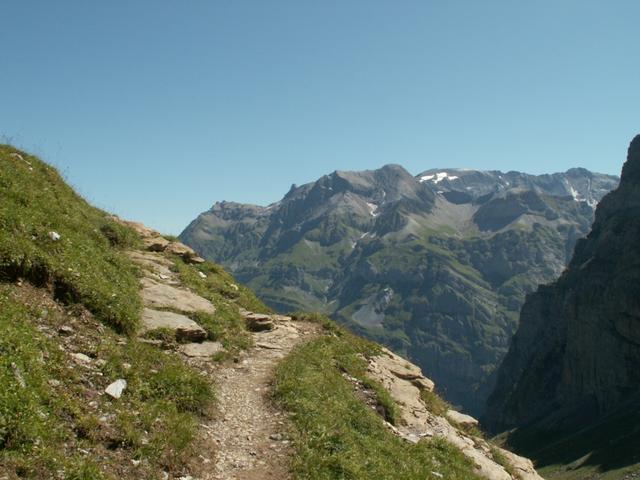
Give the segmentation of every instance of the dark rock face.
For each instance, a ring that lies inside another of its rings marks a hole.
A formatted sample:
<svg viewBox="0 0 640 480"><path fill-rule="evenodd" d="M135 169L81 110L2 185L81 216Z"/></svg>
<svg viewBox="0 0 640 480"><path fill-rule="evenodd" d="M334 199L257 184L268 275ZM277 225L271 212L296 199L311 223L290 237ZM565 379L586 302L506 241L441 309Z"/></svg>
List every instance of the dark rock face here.
<svg viewBox="0 0 640 480"><path fill-rule="evenodd" d="M560 174L534 176L516 172L484 172L454 169L429 170L415 177L396 164L378 170L359 172L335 172L307 185L292 188L280 202L264 207L221 202L195 219L179 237L202 255L225 265L241 281L249 285L267 303L280 312L316 309L414 360L437 384L442 393L452 402L475 414L479 413L493 385L495 368L506 353L509 341L517 327L518 313L526 295L540 284L557 278L565 267L577 239L586 235L593 220L593 208L604 194L617 186L617 178L576 168Z"/></svg>
<svg viewBox="0 0 640 480"><path fill-rule="evenodd" d="M490 397L484 423L493 430L500 431L516 427L531 427L545 423L552 425L560 421L569 424L573 421L588 422L612 411L640 392L640 135L631 142L618 189L605 196L597 208L593 227L587 238L578 241L569 267L555 283L542 287L528 297L522 309L520 325L499 371L496 389ZM557 420L550 422L552 416Z"/></svg>

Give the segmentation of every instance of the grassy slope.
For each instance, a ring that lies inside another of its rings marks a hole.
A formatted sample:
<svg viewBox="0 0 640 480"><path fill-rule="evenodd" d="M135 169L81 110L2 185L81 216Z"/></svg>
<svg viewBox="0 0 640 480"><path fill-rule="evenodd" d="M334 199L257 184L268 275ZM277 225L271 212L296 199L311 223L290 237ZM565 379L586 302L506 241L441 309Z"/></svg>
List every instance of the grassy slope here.
<svg viewBox="0 0 640 480"><path fill-rule="evenodd" d="M366 362L363 357L377 353L376 345L349 334L329 323L324 323L330 327L330 334L299 347L282 362L277 370L275 396L287 411L291 412L296 431L294 439L297 450L293 463L295 478L316 480L359 479L418 479L439 478L433 471L450 479L475 479L470 462L454 447L441 440L422 441L415 445L404 442L385 428L380 417L355 396L353 386L342 374L342 371L362 381L376 392L380 404L384 405L387 412L393 412L393 403L381 387L365 378Z"/></svg>
<svg viewBox="0 0 640 480"><path fill-rule="evenodd" d="M0 287L0 471L24 478L46 479L59 470L71 479L130 478L154 477L161 470L179 470L190 456L189 447L194 436L196 418L205 414L214 397L208 382L174 356L132 339L128 340L95 322L94 317L80 306L63 307L40 289L5 284ZM128 385L122 398L116 401L100 393L117 378L127 379ZM87 365L74 362L70 354L76 352L88 355L91 360ZM74 333L69 337L57 333L62 325L73 326ZM132 460L142 461L136 468Z"/></svg>
<svg viewBox="0 0 640 480"><path fill-rule="evenodd" d="M119 247L131 246L137 241L134 233L110 220L104 212L90 206L67 186L55 170L36 158L7 146L0 146L0 280L12 280L19 277L27 279L38 285L49 284L57 297L63 300L82 303L97 317L122 332L130 333L136 330L141 304L138 295L138 283L133 264L118 252ZM50 231L58 233L62 238L54 242L49 236Z"/></svg>
<svg viewBox="0 0 640 480"><path fill-rule="evenodd" d="M68 479L160 478L162 471L181 473L195 454L192 445L199 417L207 415L214 399L211 385L196 371L186 366L177 356L137 341L132 335L137 329L140 310L138 269L122 250L140 246L135 232L111 220L108 214L90 206L70 188L53 168L35 158L8 146L0 146L0 355L0 477L47 479L56 471ZM187 266L175 258L175 267L185 284L215 303L223 321L209 323L210 334L237 349L246 344L242 323L231 303L262 312L267 309L248 289L236 285L228 274L216 265ZM120 377L128 381L124 395L117 401L101 394L105 387ZM91 360L86 366L73 361L72 353L86 354ZM61 333L60 327L72 325L72 333ZM52 241L48 232L57 232L61 239ZM208 275L203 280L197 270Z"/></svg>

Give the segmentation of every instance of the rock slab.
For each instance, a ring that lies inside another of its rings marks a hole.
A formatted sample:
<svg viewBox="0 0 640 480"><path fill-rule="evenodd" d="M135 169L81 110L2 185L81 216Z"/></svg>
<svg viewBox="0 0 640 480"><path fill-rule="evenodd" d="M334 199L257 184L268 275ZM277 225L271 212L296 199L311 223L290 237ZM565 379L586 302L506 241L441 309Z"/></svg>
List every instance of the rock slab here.
<svg viewBox="0 0 640 480"><path fill-rule="evenodd" d="M471 460L478 475L488 480L515 480L497 461L492 453L497 447L492 447L483 439L468 434L454 426L445 418L430 412L421 397L421 390L433 391L434 385L431 380L423 376L419 368L410 362L384 348L381 354L370 359L367 374L382 385L389 393L399 407L400 419L397 426L387 425L395 434L412 443L416 443L425 438L437 437L444 439L459 449L465 456ZM530 460L502 450L498 449L517 472L517 480L544 480L536 472ZM473 417L449 410L453 416L466 423L478 424Z"/></svg>
<svg viewBox="0 0 640 480"><path fill-rule="evenodd" d="M214 342L206 341L201 343L189 343L181 346L180 351L186 356L195 358L200 357L209 357L219 352L224 351L223 345L219 342Z"/></svg>
<svg viewBox="0 0 640 480"><path fill-rule="evenodd" d="M142 288L142 296L144 304L149 307L158 308L171 308L182 312L191 313L198 311L209 313L215 313L215 307L207 300L187 290L162 283L149 278L144 278L141 280Z"/></svg>
<svg viewBox="0 0 640 480"><path fill-rule="evenodd" d="M141 316L142 324L142 333L153 330L160 329L167 329L175 331L177 341L182 341L201 342L207 338L207 332L199 325L194 321L184 315L171 312L155 310L148 308L144 308Z"/></svg>

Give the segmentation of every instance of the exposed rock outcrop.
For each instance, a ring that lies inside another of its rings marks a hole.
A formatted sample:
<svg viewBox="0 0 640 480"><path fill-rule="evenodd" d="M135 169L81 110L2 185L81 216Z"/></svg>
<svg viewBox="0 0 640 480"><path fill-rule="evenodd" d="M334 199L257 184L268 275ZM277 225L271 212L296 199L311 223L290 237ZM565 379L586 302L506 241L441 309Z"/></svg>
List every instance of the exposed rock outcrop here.
<svg viewBox="0 0 640 480"><path fill-rule="evenodd" d="M182 257L188 263L199 264L204 262L205 260L197 255L194 250L181 242L177 241L171 241L165 238L158 232L148 227L141 223L123 220L116 216L112 216L111 219L134 229L138 234L147 250L153 252L167 252Z"/></svg>
<svg viewBox="0 0 640 480"><path fill-rule="evenodd" d="M188 290L146 277L141 280L142 290L142 297L145 305L151 308L169 308L183 312L194 312L201 311L211 313L215 313L215 307L207 300L199 296Z"/></svg>
<svg viewBox="0 0 640 480"><path fill-rule="evenodd" d="M489 401L484 423L496 431L536 425L542 429L563 423L565 429L574 424L584 426L600 416L615 409L640 391L640 135L630 145L619 188L606 196L597 208L593 227L587 238L578 242L569 267L555 283L540 287L536 293L529 296L522 310L520 326L500 370L497 386Z"/></svg>
<svg viewBox="0 0 640 480"><path fill-rule="evenodd" d="M421 397L421 390L433 391L434 383L423 375L418 367L388 350L384 348L382 354L369 360L368 375L381 384L389 393L400 409L400 420L397 426L387 425L392 431L406 440L414 443L425 437L440 437L457 447L472 461L477 474L489 480L542 480L535 470L530 460L507 451L491 445L481 437L467 433L463 430L464 425L449 422L457 418L468 424L478 423L472 417L449 411L446 415L449 419L431 412ZM508 461L506 468L497 461Z"/></svg>

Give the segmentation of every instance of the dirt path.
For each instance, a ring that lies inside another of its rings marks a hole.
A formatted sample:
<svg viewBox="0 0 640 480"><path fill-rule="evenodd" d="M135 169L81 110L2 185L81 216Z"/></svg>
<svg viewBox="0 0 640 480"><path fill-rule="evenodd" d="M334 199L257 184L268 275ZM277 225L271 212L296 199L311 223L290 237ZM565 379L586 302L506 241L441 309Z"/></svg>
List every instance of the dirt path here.
<svg viewBox="0 0 640 480"><path fill-rule="evenodd" d="M236 480L289 479L289 464L292 448L286 436L288 430L287 419L274 405L270 397L270 389L276 365L297 345L308 341L320 332L317 324L293 321L288 317L279 315L267 316L240 310L245 317L267 317L260 320L273 325L273 329L252 333L254 346L239 355L236 362L229 362L221 365L212 361L209 356L215 351L208 351L198 355L184 355L185 361L211 378L216 385L217 409L211 420L201 425L197 451L200 462L190 468L194 475L179 478L198 480ZM205 331L188 317L189 312L200 310L215 312L215 308L206 300L185 289L177 276L170 269L171 262L157 252L130 252L130 256L143 268L142 288L141 292L145 306L142 325L148 329L163 327L177 329L192 336ZM190 346L222 348L217 342L183 344L181 351ZM185 314L170 313L171 318L167 318L166 308Z"/></svg>
<svg viewBox="0 0 640 480"><path fill-rule="evenodd" d="M223 367L216 372L219 414L205 427L208 438L214 442L216 453L210 472L201 475L203 479L247 480L270 479L286 480L290 477L288 469L291 447L286 437L287 419L274 406L269 396L274 370L278 362L298 344L308 341L317 334L318 329L316 325L279 318L273 330L253 334L255 346L244 354L238 362Z"/></svg>

